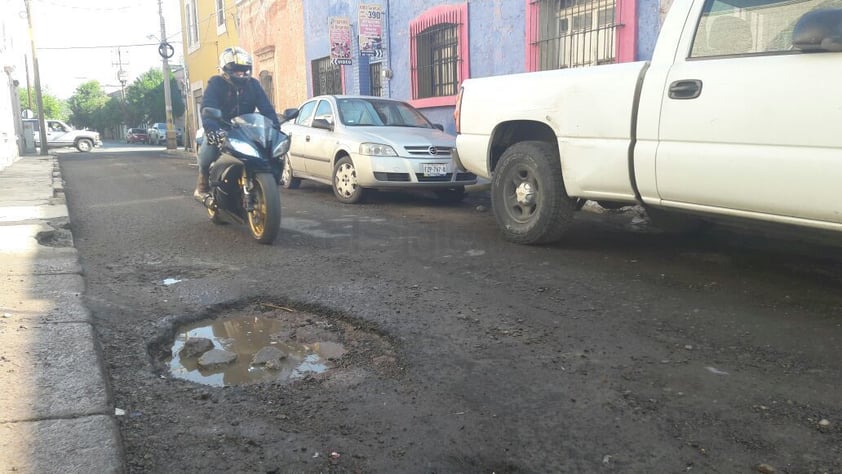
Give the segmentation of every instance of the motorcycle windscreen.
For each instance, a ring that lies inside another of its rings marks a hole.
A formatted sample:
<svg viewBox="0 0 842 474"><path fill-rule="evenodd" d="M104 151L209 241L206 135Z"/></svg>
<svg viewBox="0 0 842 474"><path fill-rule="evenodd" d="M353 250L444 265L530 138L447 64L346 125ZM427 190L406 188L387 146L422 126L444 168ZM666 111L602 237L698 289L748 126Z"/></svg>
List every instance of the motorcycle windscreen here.
<svg viewBox="0 0 842 474"><path fill-rule="evenodd" d="M235 117L232 121L233 127L229 134L262 147L266 148L277 139L278 131L273 128L273 121L258 113L251 113Z"/></svg>

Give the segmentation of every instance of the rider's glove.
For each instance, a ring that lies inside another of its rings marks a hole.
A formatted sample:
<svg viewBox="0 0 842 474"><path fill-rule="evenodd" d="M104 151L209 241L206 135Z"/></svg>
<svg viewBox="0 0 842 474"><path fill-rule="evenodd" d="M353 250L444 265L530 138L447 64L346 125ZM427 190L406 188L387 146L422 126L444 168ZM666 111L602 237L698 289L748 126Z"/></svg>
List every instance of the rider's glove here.
<svg viewBox="0 0 842 474"><path fill-rule="evenodd" d="M205 137L209 145L215 146L219 146L224 140L227 135L224 130L211 130L206 132Z"/></svg>

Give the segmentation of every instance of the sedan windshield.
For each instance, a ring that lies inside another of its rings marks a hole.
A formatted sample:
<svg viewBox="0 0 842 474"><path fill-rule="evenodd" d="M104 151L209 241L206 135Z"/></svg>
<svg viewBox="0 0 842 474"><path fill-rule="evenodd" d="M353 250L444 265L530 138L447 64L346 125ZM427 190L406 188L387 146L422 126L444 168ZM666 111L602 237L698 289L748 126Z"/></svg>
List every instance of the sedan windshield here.
<svg viewBox="0 0 842 474"><path fill-rule="evenodd" d="M376 99L352 98L337 99L340 122L347 126L389 126L433 128L432 124L417 110L408 104L400 102Z"/></svg>

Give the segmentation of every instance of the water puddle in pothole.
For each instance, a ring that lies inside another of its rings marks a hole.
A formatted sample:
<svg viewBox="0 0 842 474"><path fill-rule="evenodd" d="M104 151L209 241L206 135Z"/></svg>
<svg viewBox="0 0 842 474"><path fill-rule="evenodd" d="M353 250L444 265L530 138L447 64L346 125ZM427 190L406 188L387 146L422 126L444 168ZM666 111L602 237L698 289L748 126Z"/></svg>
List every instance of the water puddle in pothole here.
<svg viewBox="0 0 842 474"><path fill-rule="evenodd" d="M294 380L310 374L322 373L332 367L332 361L340 358L347 352L342 344L326 340L304 343L291 340L290 336L298 331L307 331L306 327L284 320L251 314L210 321L205 321L181 328L172 345L169 365L171 374L175 377L206 385L217 386L240 385L259 382L281 382ZM191 355L184 351L185 345L201 347Z"/></svg>

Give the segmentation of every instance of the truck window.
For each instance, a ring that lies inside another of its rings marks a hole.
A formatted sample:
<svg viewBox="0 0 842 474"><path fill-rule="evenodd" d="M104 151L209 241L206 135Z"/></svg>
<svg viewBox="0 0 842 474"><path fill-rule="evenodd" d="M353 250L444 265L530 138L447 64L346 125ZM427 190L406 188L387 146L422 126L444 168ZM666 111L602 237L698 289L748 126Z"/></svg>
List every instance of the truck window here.
<svg viewBox="0 0 842 474"><path fill-rule="evenodd" d="M705 5L699 22L697 26L691 54L692 58L778 53L791 51L792 32L797 21L804 14L812 10L830 8L842 8L842 0L752 0L741 2L730 0L708 0ZM737 7L733 3L741 5Z"/></svg>

